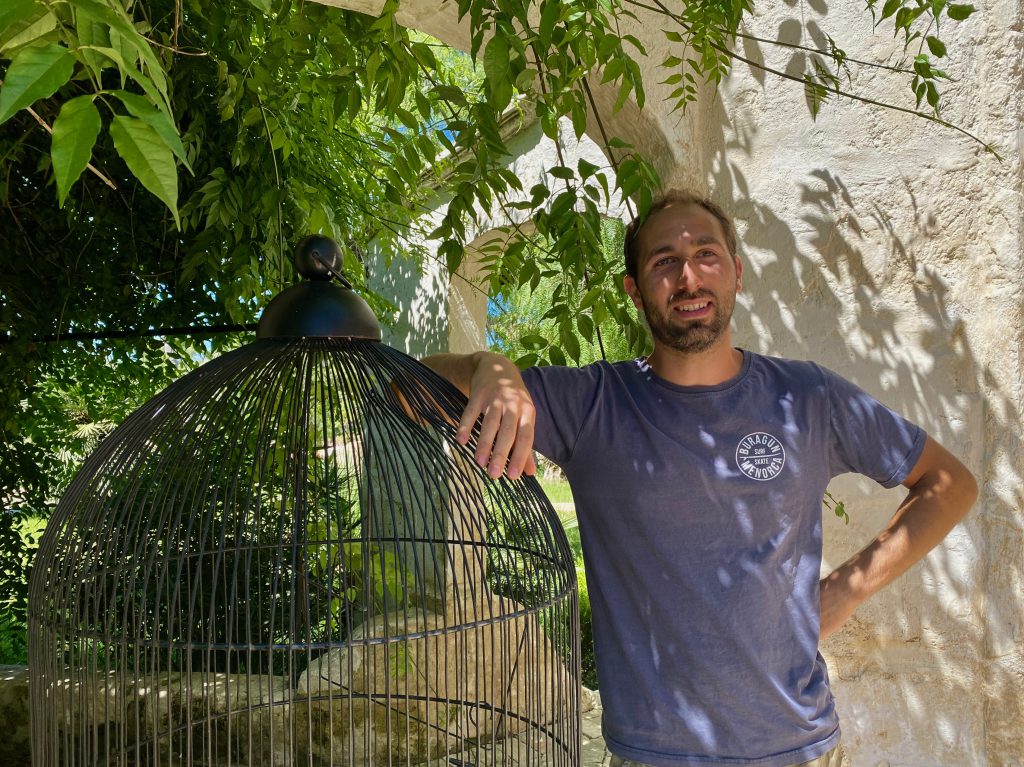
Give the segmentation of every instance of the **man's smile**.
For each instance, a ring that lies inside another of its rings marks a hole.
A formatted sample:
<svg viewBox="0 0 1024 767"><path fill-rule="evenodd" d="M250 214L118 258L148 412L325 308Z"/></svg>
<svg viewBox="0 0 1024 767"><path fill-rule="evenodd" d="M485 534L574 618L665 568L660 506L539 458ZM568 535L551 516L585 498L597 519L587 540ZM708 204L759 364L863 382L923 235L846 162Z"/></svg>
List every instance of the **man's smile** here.
<svg viewBox="0 0 1024 767"><path fill-rule="evenodd" d="M713 300L707 296L689 297L681 298L674 295L669 302L669 307L673 314L686 318L701 318L712 312L713 307Z"/></svg>
<svg viewBox="0 0 1024 767"><path fill-rule="evenodd" d="M711 302L705 301L678 304L672 308L676 313L681 314L687 317L697 317L702 316L710 310Z"/></svg>

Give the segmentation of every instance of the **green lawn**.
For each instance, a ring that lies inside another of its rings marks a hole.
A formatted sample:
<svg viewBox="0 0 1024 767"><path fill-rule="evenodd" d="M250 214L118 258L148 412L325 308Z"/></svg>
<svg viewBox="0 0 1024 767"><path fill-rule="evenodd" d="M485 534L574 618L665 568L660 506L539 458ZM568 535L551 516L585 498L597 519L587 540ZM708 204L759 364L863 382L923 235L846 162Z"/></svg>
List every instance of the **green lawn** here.
<svg viewBox="0 0 1024 767"><path fill-rule="evenodd" d="M563 481L547 481L543 479L538 474L538 480L542 488L552 503L572 503L573 499L571 491L567 482Z"/></svg>

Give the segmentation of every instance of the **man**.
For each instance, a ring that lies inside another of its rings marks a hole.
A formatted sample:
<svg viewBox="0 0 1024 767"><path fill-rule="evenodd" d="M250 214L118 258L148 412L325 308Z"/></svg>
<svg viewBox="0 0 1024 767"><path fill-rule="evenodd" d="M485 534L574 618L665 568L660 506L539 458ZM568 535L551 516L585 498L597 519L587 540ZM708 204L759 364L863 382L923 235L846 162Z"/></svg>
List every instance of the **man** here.
<svg viewBox="0 0 1024 767"><path fill-rule="evenodd" d="M424 361L470 395L458 435L465 442L476 419L483 415L477 459L493 477L533 472L531 446L563 467L576 500L593 615L597 668L604 708L603 733L616 765L627 761L659 767L839 765L839 725L818 641L835 632L863 601L897 577L934 547L967 512L978 494L974 479L960 462L924 432L837 375L813 363L770 358L732 347L730 321L743 273L731 220L711 201L672 191L656 202L644 221L634 221L625 233L626 290L650 327L655 347L647 360L573 368L534 368L520 374L512 363L496 354L442 355ZM901 483L910 490L886 528L859 553L820 581L823 494L831 477L855 470L890 488Z"/></svg>

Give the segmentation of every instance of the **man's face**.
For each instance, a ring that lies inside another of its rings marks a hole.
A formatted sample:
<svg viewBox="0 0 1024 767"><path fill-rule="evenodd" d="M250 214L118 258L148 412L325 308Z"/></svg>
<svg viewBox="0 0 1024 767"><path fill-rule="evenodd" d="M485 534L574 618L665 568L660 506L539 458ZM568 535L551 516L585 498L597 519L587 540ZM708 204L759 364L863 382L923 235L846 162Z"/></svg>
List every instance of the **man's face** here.
<svg viewBox="0 0 1024 767"><path fill-rule="evenodd" d="M637 278L625 277L625 287L637 308L644 313L655 341L684 353L705 352L722 339L730 347L729 327L743 266L727 251L724 232L718 219L699 205L671 205L653 214L644 224L636 237Z"/></svg>

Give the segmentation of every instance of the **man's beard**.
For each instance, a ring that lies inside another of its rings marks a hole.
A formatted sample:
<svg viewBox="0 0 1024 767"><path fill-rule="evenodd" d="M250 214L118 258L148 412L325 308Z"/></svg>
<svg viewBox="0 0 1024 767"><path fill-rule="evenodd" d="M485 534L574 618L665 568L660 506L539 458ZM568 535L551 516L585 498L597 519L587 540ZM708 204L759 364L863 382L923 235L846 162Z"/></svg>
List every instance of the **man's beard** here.
<svg viewBox="0 0 1024 767"><path fill-rule="evenodd" d="M719 297L708 291L700 291L696 293L681 293L673 295L668 302L669 306L687 300L698 300L703 297L708 297L714 300L712 316L707 320L673 322L670 318L674 310L669 308L663 313L656 313L650 310L651 303L642 297L645 318L655 340L664 345L686 354L696 354L711 348L727 331L731 318L733 305L722 301Z"/></svg>

